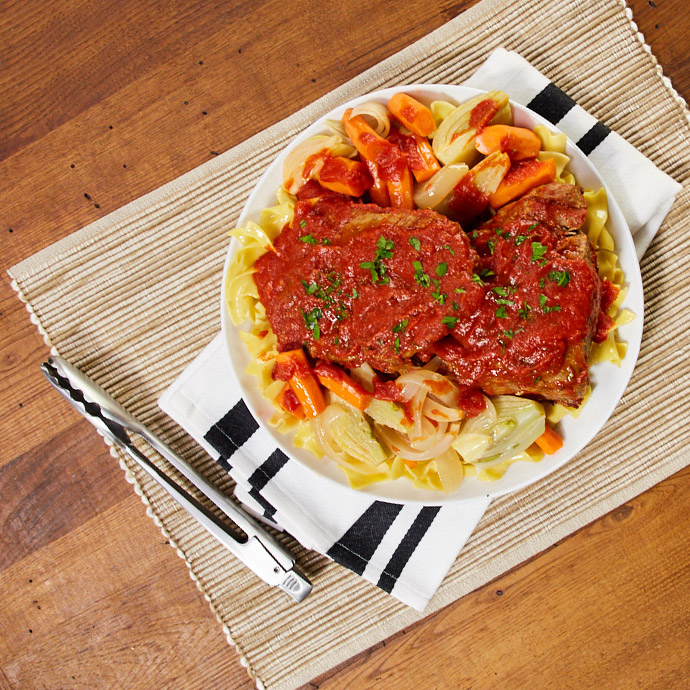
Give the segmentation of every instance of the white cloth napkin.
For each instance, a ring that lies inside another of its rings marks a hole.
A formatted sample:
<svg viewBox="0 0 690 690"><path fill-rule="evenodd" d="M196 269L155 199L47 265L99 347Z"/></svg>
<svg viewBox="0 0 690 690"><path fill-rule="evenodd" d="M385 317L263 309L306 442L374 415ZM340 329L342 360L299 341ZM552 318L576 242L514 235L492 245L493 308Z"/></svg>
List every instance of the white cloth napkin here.
<svg viewBox="0 0 690 690"><path fill-rule="evenodd" d="M423 611L489 504L489 498L436 508L388 503L333 485L287 457L253 418L241 398L239 386L232 371L223 338L219 335L211 342L159 399L159 406L197 440L231 475L237 483L235 495L250 511L286 531L306 547L324 553L417 610ZM589 155L621 205L635 238L639 257L643 253L681 188L635 149L588 114L518 55L498 48L466 84L477 88L505 90L515 102L531 107L559 127Z"/></svg>

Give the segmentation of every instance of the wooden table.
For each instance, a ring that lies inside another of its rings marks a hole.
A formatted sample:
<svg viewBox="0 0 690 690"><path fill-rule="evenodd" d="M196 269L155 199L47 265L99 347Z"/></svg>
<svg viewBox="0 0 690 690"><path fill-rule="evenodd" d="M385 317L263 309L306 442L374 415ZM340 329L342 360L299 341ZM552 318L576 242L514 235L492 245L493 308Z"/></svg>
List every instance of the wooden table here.
<svg viewBox="0 0 690 690"><path fill-rule="evenodd" d="M4 268L200 164L286 116L464 11L472 2L339 3L277 2L258 3L25 0L5 5L0 16L0 233ZM2 371L0 457L0 679L1 688L125 687L252 688L251 682L179 558L167 544L90 425L59 400L38 371L47 349L6 279L0 283L0 366ZM690 469L681 472L502 577L309 684L309 688L630 688L687 688L690 681L690 551ZM690 15L686 0L632 0L634 18L679 93L690 100Z"/></svg>

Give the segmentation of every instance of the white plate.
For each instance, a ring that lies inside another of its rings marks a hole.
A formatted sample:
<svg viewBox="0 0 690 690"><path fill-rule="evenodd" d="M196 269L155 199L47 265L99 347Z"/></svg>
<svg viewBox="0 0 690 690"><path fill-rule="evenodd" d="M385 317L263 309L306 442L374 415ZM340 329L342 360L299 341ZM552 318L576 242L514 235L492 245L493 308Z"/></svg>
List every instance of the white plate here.
<svg viewBox="0 0 690 690"><path fill-rule="evenodd" d="M537 463L519 462L511 465L499 481L483 482L475 478L466 478L457 491L448 495L438 492L417 489L405 479L371 485L361 491L384 501L438 505L488 496L494 497L515 491L544 478L574 457L602 428L612 413L627 386L639 352L643 322L643 296L641 276L632 237L619 207L607 188L609 211L608 227L614 238L629 291L622 305L636 314L636 319L619 329L619 337L629 345L620 368L607 362L590 367L593 393L577 419L566 417L559 426L565 442L561 450ZM409 85L381 90L353 100L335 109L299 134L266 170L248 199L238 221L239 226L249 220L258 221L261 210L276 203L275 194L282 181L282 165L287 154L296 145L311 136L326 132L323 122L327 119L339 120L347 107L374 100L385 104L394 93L407 92L426 103L436 100L447 100L459 104L483 92L473 88L451 85ZM293 446L291 436L277 433L268 421L275 411L272 405L259 391L256 378L244 373L251 359L229 316L225 302L225 283L221 291L221 322L232 364L248 408L286 454L314 472L342 486L349 487L346 477L333 461L326 458L318 459L308 451ZM596 189L605 185L595 169L583 153L568 140L566 152L571 158L569 168L583 188ZM515 125L531 128L541 123L553 131L558 131L553 125L535 113L520 105L511 103ZM228 251L224 271L224 277L239 243L233 238Z"/></svg>

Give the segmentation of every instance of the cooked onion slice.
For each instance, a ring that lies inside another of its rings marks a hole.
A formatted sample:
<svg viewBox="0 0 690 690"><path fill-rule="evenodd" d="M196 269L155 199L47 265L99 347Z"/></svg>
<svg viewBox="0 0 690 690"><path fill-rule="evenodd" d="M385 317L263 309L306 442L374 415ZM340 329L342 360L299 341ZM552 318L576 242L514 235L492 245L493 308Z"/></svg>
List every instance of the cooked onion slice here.
<svg viewBox="0 0 690 690"><path fill-rule="evenodd" d="M390 131L390 120L388 112L385 106L376 102L366 102L352 108L351 118L358 115L363 116L366 121L379 136L386 138Z"/></svg>

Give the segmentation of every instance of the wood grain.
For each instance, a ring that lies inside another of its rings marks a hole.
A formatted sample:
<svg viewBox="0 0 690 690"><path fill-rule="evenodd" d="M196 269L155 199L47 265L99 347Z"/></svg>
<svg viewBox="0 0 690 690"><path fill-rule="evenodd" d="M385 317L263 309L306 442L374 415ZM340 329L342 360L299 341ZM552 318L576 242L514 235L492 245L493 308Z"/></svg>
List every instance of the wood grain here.
<svg viewBox="0 0 690 690"><path fill-rule="evenodd" d="M343 3L286 2L174 2L18 0L4 3L0 24L0 256L5 269L43 247L187 171L286 116L451 19L473 2ZM0 369L2 373L0 457L0 688L126 687L249 688L253 686L202 597L93 430L55 396L37 369L48 350L6 279L0 283ZM690 471L683 471L501 578L305 686L309 688L517 688L526 687L685 688L690 674L690 597L686 585L690 568ZM683 0L633 0L634 18L679 93L690 99L690 15Z"/></svg>

